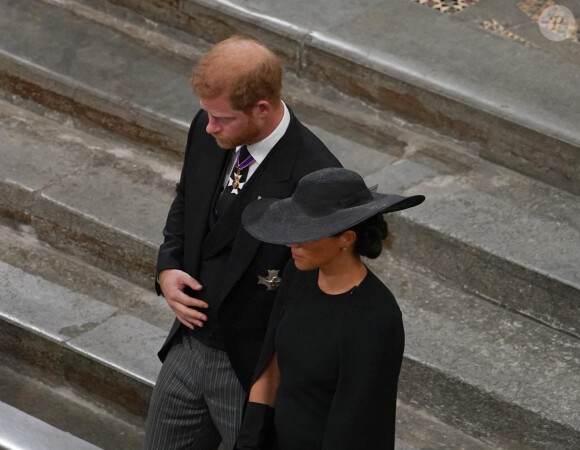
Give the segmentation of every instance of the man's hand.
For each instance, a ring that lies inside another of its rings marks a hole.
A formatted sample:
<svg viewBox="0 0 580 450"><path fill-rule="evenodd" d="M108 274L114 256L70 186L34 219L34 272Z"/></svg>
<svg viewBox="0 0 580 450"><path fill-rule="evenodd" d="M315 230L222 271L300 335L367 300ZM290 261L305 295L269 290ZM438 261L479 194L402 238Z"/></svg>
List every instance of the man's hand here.
<svg viewBox="0 0 580 450"><path fill-rule="evenodd" d="M206 315L196 310L188 307L191 306L203 309L207 309L209 305L201 300L189 296L182 291L188 286L193 290L198 291L202 289L202 285L194 278L185 272L175 269L168 269L162 271L159 276L159 283L164 296L168 304L171 308L179 321L188 328L192 329L196 326L203 327L204 323L207 319Z"/></svg>

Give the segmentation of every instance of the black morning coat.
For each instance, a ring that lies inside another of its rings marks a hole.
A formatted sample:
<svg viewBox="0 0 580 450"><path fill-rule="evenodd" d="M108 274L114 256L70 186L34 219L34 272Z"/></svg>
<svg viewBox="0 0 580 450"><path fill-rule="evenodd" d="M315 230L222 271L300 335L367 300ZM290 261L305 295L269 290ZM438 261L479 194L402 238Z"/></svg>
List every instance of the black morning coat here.
<svg viewBox="0 0 580 450"><path fill-rule="evenodd" d="M280 270L280 275L291 255L287 246L262 243L251 236L241 226L241 213L246 205L259 197L285 198L292 194L299 180L306 174L325 167L340 167L340 163L317 137L298 121L292 112L288 129L245 185L230 208L219 217L210 231L208 219L224 179L224 169L231 151L220 148L213 137L205 131L208 120L207 112L200 110L190 126L181 178L176 188L176 196L171 206L163 232L165 239L158 252L157 273L167 269L181 269L197 279L201 255L207 260L231 244L231 254L220 272L222 290L217 307L220 326L224 336L225 347L237 376L245 390L249 391L254 370L260 353L276 291L258 283L258 276L266 277L269 270ZM163 362L177 332L183 325L176 319L170 332L158 355ZM156 282L156 290L160 293L159 286ZM203 286L204 280L198 280Z"/></svg>

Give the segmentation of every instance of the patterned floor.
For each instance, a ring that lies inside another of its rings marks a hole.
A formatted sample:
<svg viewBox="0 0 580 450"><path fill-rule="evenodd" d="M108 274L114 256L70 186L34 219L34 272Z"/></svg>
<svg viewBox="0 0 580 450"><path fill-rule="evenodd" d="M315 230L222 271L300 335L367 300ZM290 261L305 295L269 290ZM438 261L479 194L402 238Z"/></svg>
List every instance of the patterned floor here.
<svg viewBox="0 0 580 450"><path fill-rule="evenodd" d="M507 29L497 21L494 19L490 19L492 20L484 21L481 25L482 28L490 32L512 39L522 43L526 43L527 41L516 34L512 32Z"/></svg>
<svg viewBox="0 0 580 450"><path fill-rule="evenodd" d="M463 10L468 7L476 4L480 0L415 0L413 1L444 13L452 14ZM541 20L540 17L543 11L547 8L558 4L553 0L523 0L518 2L518 8L532 20L537 23ZM524 43L527 41L508 29L494 18L481 23L480 27L492 33ZM572 31L566 30L566 38L576 43L580 42L580 16L575 21L577 25L575 31L573 26L574 20L572 18Z"/></svg>
<svg viewBox="0 0 580 450"><path fill-rule="evenodd" d="M440 11L447 13L454 13L462 10L478 2L480 0L414 0L419 3Z"/></svg>

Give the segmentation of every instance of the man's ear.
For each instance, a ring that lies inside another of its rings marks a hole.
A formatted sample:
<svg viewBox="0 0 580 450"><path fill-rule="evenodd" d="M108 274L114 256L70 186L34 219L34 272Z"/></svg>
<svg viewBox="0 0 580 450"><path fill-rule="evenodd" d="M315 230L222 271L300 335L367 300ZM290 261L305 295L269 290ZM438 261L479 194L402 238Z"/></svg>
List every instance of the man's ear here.
<svg viewBox="0 0 580 450"><path fill-rule="evenodd" d="M270 113L272 109L272 105L266 100L259 100L256 104L255 106L257 110L257 114L260 116L264 116Z"/></svg>

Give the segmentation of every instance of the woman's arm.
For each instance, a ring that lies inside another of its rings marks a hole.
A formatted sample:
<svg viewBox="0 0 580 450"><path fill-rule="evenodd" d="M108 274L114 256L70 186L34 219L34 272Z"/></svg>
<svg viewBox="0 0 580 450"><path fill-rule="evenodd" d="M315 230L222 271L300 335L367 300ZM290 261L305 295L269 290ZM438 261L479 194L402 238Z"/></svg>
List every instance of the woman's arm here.
<svg viewBox="0 0 580 450"><path fill-rule="evenodd" d="M243 420L234 450L269 450L273 449L274 433L274 407L276 395L280 380L280 376L274 342L277 326L283 314L284 309L283 288L278 293L273 309L257 369L260 374L255 380L250 390L248 402L245 409Z"/></svg>
<svg viewBox="0 0 580 450"><path fill-rule="evenodd" d="M277 362L276 354L274 354L270 360L266 368L254 383L250 391L248 404L246 406L243 421L236 443L235 450L269 450L272 448L274 436L274 410L273 408L280 378Z"/></svg>
<svg viewBox="0 0 580 450"><path fill-rule="evenodd" d="M249 398L245 411L242 426L236 442L235 450L269 450L273 449L274 433L274 407L276 395L280 380L280 375L275 347L275 336L277 328L284 314L287 297L286 292L292 284L292 275L296 270L291 259L283 271L283 282L276 296L256 372L260 374L255 380L250 391Z"/></svg>
<svg viewBox="0 0 580 450"><path fill-rule="evenodd" d="M343 329L339 378L325 430L323 450L394 449L395 416L398 378L402 360L404 341L404 333L400 315L362 314L361 313Z"/></svg>
<svg viewBox="0 0 580 450"><path fill-rule="evenodd" d="M270 360L266 368L253 384L249 396L249 402L265 404L273 408L275 401L276 395L280 380L280 374L277 362L277 356L275 353Z"/></svg>

